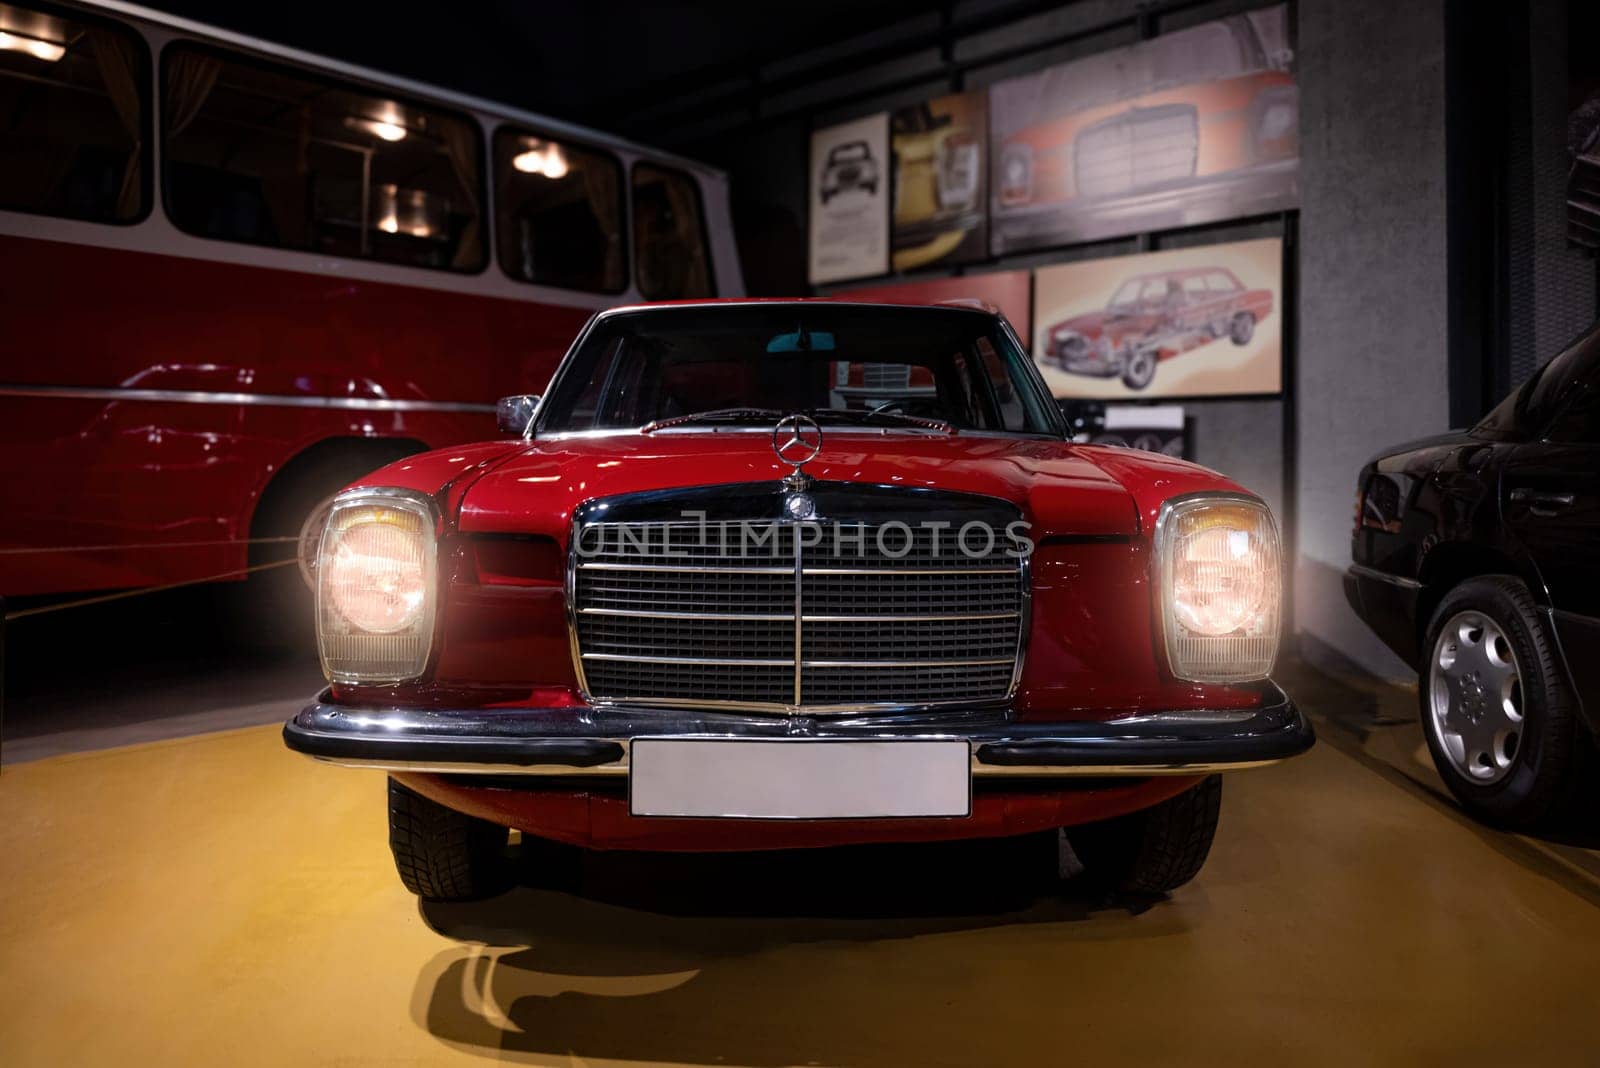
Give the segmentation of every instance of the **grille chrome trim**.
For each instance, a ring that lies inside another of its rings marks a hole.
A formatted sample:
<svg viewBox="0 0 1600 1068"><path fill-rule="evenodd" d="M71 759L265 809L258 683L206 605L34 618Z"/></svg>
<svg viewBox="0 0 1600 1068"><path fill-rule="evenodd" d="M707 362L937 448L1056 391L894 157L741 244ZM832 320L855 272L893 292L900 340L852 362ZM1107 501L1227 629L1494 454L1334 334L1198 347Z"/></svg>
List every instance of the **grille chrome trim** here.
<svg viewBox="0 0 1600 1068"><path fill-rule="evenodd" d="M719 666L787 667L793 662L789 659L717 658L695 657L667 657L626 654L587 652L581 654L584 659L591 660L631 663L689 664Z"/></svg>
<svg viewBox="0 0 1600 1068"><path fill-rule="evenodd" d="M586 562L578 565L579 570L616 571L650 571L676 573L774 574L789 574L791 569L787 567L756 567L746 568L733 566L629 564L606 562Z"/></svg>
<svg viewBox="0 0 1600 1068"><path fill-rule="evenodd" d="M571 656L580 693L593 708L621 713L639 709L738 710L790 716L994 711L1006 707L1019 687L1031 621L1031 561L1015 525L1027 530L1021 510L1003 498L899 486L823 482L810 485L820 519L790 519L784 483L760 482L650 491L585 501L573 514L568 547L566 598ZM965 542L953 542L965 519L983 521L1000 534L972 566L960 566L972 553ZM910 525L918 532L898 555L889 555L872 531ZM839 566L844 544L885 562L888 566ZM878 646L876 659L854 659L862 645ZM833 547L811 534L818 527L832 530ZM753 552L741 547L753 532Z"/></svg>
<svg viewBox="0 0 1600 1068"><path fill-rule="evenodd" d="M579 609L579 613L585 615L615 616L625 618L652 618L690 620L748 621L781 622L791 619L790 613L726 613L620 609L588 606Z"/></svg>

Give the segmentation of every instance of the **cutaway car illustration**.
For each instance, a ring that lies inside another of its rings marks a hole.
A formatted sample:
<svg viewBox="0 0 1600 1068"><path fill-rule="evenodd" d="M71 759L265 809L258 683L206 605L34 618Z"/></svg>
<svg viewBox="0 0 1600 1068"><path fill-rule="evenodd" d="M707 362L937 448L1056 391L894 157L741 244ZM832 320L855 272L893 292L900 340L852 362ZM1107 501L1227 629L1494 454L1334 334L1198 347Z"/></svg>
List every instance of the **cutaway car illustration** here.
<svg viewBox="0 0 1600 1068"><path fill-rule="evenodd" d="M505 439L414 456L367 476L339 496L323 533L315 571L319 646L329 688L284 728L290 748L333 762L388 770L391 847L404 884L426 899L473 897L505 885L508 832L595 849L750 850L1064 832L1089 877L1128 891L1169 892L1198 873L1217 829L1222 773L1275 762L1311 746L1312 728L1270 676L1279 647L1281 558L1274 518L1259 499L1217 473L1164 456L1073 443L1037 369L1002 316L972 307L897 307L811 300L639 306L600 312L581 333L538 405L508 403ZM887 399L841 392L838 367L901 367ZM902 401L896 390L925 380L929 391Z"/></svg>
<svg viewBox="0 0 1600 1068"><path fill-rule="evenodd" d="M1374 458L1360 471L1352 555L1344 586L1351 606L1384 642L1418 672L1421 723L1434 766L1464 807L1488 822L1510 826L1540 825L1572 811L1592 788L1600 721L1600 431L1600 328L1569 345L1474 427L1394 447Z"/></svg>
<svg viewBox="0 0 1600 1068"><path fill-rule="evenodd" d="M824 206L838 194L861 189L869 194L876 194L879 182L878 164L872 155L870 147L865 141L852 141L835 146L830 150L821 175L820 196Z"/></svg>
<svg viewBox="0 0 1600 1068"><path fill-rule="evenodd" d="M1120 377L1128 388L1141 391L1150 385L1160 362L1225 337L1238 346L1247 345L1254 337L1256 325L1273 312L1274 302L1271 290L1246 288L1232 271L1223 267L1203 267L1136 275L1117 286L1104 309L1066 319L1046 330L1040 360L1065 372L1098 377Z"/></svg>

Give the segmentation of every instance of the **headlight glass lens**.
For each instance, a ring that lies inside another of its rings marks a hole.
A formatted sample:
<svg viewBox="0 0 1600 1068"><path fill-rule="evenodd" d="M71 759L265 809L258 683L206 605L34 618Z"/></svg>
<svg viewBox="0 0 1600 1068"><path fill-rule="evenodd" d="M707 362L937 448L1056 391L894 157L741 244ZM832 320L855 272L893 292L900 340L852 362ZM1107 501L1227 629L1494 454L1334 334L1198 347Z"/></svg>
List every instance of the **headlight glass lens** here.
<svg viewBox="0 0 1600 1068"><path fill-rule="evenodd" d="M431 504L420 496L357 495L336 500L323 534L318 563L318 637L325 673L335 681L399 681L422 674L431 645L435 597L435 522Z"/></svg>
<svg viewBox="0 0 1600 1068"><path fill-rule="evenodd" d="M1232 682L1266 677L1275 661L1279 638L1281 583L1279 540L1271 514L1261 502L1224 497L1196 497L1166 504L1157 527L1164 625L1169 663L1176 676L1193 681Z"/></svg>

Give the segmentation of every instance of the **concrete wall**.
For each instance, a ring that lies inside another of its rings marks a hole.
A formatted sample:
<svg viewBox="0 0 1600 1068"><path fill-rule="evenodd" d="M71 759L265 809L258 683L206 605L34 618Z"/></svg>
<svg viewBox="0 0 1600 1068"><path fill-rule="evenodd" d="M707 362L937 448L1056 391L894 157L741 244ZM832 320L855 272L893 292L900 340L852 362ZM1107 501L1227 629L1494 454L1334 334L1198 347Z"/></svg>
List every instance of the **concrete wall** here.
<svg viewBox="0 0 1600 1068"><path fill-rule="evenodd" d="M1296 520L1300 558L1295 569L1295 621L1312 656L1326 648L1379 675L1405 678L1410 672L1358 620L1342 598L1341 575L1348 563L1355 482L1360 466L1383 446L1445 429L1448 423L1444 59L1444 0L1301 0L1298 7L1303 195L1300 216L1300 292L1296 378L1298 403Z"/></svg>

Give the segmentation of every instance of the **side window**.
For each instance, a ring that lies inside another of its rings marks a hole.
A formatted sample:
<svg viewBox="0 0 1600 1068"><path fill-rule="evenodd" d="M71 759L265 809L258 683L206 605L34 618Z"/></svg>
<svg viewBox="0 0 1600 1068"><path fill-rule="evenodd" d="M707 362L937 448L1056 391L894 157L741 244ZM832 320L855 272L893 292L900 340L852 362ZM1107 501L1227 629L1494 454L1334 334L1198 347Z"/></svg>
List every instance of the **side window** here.
<svg viewBox="0 0 1600 1068"><path fill-rule="evenodd" d="M0 208L109 223L130 223L144 216L150 200L147 162L149 56L143 40L131 30L96 19L82 21L0 3L0 160Z"/></svg>
<svg viewBox="0 0 1600 1068"><path fill-rule="evenodd" d="M164 50L161 88L166 202L174 224L190 234L223 240L438 269L477 271L485 265L481 188L481 136L471 118L376 95L368 90L198 46L176 44Z"/></svg>
<svg viewBox="0 0 1600 1068"><path fill-rule="evenodd" d="M1206 281L1210 290L1215 293L1233 293L1239 288L1230 276L1221 272L1211 272L1206 277Z"/></svg>
<svg viewBox="0 0 1600 1068"><path fill-rule="evenodd" d="M1188 276L1183 279L1183 289L1188 296L1194 299L1205 299L1209 296L1206 280L1201 276Z"/></svg>
<svg viewBox="0 0 1600 1068"><path fill-rule="evenodd" d="M494 135L497 238L500 264L507 275L519 281L590 292L617 293L626 289L626 268L623 244L625 222L621 166L615 157L599 151L502 126Z"/></svg>
<svg viewBox="0 0 1600 1068"><path fill-rule="evenodd" d="M637 281L642 296L651 300L714 297L699 185L690 175L643 163L633 167L632 186L634 218L634 243Z"/></svg>
<svg viewBox="0 0 1600 1068"><path fill-rule="evenodd" d="M1548 439L1555 442L1600 445L1600 388L1600 384L1590 382L1579 385L1561 414L1554 419L1546 435Z"/></svg>

